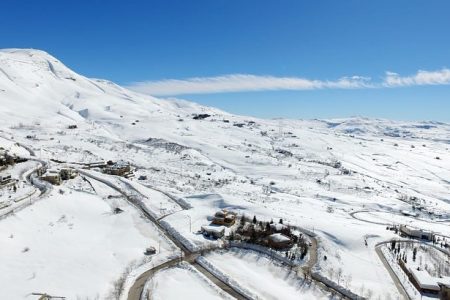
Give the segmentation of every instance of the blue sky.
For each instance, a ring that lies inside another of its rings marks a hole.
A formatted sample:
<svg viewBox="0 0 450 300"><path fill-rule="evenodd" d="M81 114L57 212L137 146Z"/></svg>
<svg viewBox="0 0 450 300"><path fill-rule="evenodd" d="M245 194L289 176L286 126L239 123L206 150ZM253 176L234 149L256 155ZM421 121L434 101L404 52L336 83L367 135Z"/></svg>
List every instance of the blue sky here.
<svg viewBox="0 0 450 300"><path fill-rule="evenodd" d="M127 1L3 1L0 13L0 48L22 47L44 49L78 72L89 77L105 78L150 94L181 98L223 108L232 112L267 117L316 118L341 117L356 115L402 119L428 119L450 121L450 32L450 1L418 1L414 0L378 1L265 1L261 0Z"/></svg>

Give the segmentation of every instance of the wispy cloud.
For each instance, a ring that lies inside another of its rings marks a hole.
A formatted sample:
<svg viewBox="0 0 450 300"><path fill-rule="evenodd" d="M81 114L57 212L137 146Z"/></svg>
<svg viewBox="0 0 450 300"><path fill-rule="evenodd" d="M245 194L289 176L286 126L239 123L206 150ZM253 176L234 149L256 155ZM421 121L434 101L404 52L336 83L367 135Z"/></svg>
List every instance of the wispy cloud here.
<svg viewBox="0 0 450 300"><path fill-rule="evenodd" d="M128 88L139 92L156 96L170 96L192 94L205 94L256 91L283 90L305 90L328 89L357 89L372 88L397 87L419 85L439 85L450 84L450 69L443 69L436 71L419 71L414 75L403 77L396 73L388 72L381 82L375 82L369 77L357 76L343 77L336 80L318 80L295 77L286 77L264 76L245 74L234 74L212 77L197 77L180 80L176 79L170 79L166 80L137 82L128 86Z"/></svg>
<svg viewBox="0 0 450 300"><path fill-rule="evenodd" d="M387 87L413 86L420 85L446 85L450 84L450 69L443 68L443 69L435 71L429 71L419 70L416 74L409 76L403 77L396 73L392 72L387 72L384 80L383 85Z"/></svg>
<svg viewBox="0 0 450 300"><path fill-rule="evenodd" d="M370 78L360 77L361 76L344 77L334 81L311 80L309 79L294 77L259 76L246 74L233 74L215 77L191 78L181 80L177 80L173 79L157 81L137 82L129 86L130 89L140 92L157 96L162 96L188 94L197 94L220 93L232 92L255 91L280 90L302 90L325 89L349 89L369 87Z"/></svg>

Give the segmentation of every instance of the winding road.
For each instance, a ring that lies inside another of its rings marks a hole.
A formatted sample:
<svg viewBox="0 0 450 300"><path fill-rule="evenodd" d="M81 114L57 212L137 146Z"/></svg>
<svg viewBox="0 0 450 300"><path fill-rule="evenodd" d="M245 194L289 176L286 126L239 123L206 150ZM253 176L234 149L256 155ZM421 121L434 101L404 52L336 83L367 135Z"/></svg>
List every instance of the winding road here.
<svg viewBox="0 0 450 300"><path fill-rule="evenodd" d="M127 300L141 300L145 284L157 271L176 265L182 261L187 262L221 289L232 297L239 300L251 300L248 296L242 294L236 289L196 262L197 257L201 256L206 252L218 249L218 247L207 250L191 251L171 232L161 225L158 219L154 216L145 208L140 200L136 195L144 196L130 185L126 186L134 193L130 193L109 181L78 168L79 173L84 176L100 182L114 189L124 196L127 201L140 210L143 215L149 220L175 245L181 250L181 256L167 261L144 272L138 276L128 291ZM34 176L38 171L47 167L47 163L36 158L33 151L28 147L20 145L29 151L31 157L29 159L39 162L39 166L33 169L24 177L28 182L38 188L41 192L38 198L41 199L51 191L51 187L41 182ZM316 238L307 232L303 232L311 237L310 259L306 265L298 268L299 272L310 274L317 261L317 242ZM340 291L329 285L319 279L314 278L312 279L325 289L332 291L346 298ZM179 199L175 199L173 196L152 187L148 187L164 194L180 205L184 209L188 209L185 203L179 203Z"/></svg>
<svg viewBox="0 0 450 300"><path fill-rule="evenodd" d="M234 289L225 282L195 262L196 258L201 255L202 251L191 251L182 244L173 234L160 224L161 223L142 206L141 201L115 185L108 181L93 175L83 170L77 170L83 175L92 179L102 182L120 193L132 204L140 210L145 217L158 227L159 230L168 238L181 250L182 254L180 258L173 259L151 269L143 273L135 280L128 293L128 300L140 300L145 284L151 277L154 273L161 269L175 265L181 261L189 263L201 273L203 274L225 292L229 294L234 298L240 300L249 300L249 298ZM134 190L135 193L140 194L137 190ZM133 186L127 186L132 190Z"/></svg>

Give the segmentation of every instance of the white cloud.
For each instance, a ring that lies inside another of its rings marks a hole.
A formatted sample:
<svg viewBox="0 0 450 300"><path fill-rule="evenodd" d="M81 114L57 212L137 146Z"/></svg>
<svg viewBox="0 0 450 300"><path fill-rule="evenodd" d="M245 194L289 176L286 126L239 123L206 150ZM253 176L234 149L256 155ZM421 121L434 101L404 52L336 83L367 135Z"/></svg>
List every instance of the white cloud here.
<svg viewBox="0 0 450 300"><path fill-rule="evenodd" d="M192 94L205 94L254 91L285 90L305 90L328 89L350 89L398 87L422 85L445 85L450 84L450 69L445 68L435 71L427 71L419 70L416 74L403 77L395 72L386 72L386 75L381 82L374 82L368 77L357 76L345 77L335 80L315 80L297 77L286 77L264 76L245 74L234 74L212 77L197 77L180 80L176 79L170 79L166 80L137 82L128 86L128 88L139 92L156 96L170 96Z"/></svg>
<svg viewBox="0 0 450 300"><path fill-rule="evenodd" d="M244 74L231 74L227 75L214 77L190 78L183 80L177 80L173 79L157 81L137 82L129 86L130 89L147 94L158 96L162 96L188 94L202 94L217 93L274 90L302 90L325 89L349 89L370 87L369 83L370 79L358 76L346 77L341 78L335 81L329 81L313 80L295 77L285 77L263 76Z"/></svg>
<svg viewBox="0 0 450 300"><path fill-rule="evenodd" d="M383 83L384 86L389 87L413 86L420 85L445 85L450 84L450 69L443 68L443 69L435 71L429 71L419 70L415 75L403 77L396 73L392 72L386 72L386 76Z"/></svg>

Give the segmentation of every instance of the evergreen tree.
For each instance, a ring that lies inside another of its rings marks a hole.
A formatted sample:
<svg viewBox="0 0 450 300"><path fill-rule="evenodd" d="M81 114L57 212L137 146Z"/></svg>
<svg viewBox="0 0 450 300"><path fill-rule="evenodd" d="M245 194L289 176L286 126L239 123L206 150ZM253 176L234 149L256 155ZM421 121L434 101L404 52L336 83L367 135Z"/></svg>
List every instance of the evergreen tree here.
<svg viewBox="0 0 450 300"><path fill-rule="evenodd" d="M396 246L396 242L397 241L393 240L391 242L391 251L394 251Z"/></svg>
<svg viewBox="0 0 450 300"><path fill-rule="evenodd" d="M245 215L243 215L240 219L240 225L244 226L245 224Z"/></svg>
<svg viewBox="0 0 450 300"><path fill-rule="evenodd" d="M265 230L266 232L270 232L270 223L266 223L266 227Z"/></svg>
<svg viewBox="0 0 450 300"><path fill-rule="evenodd" d="M302 248L301 251L300 259L303 260L305 257L308 251L308 249L306 246Z"/></svg>

